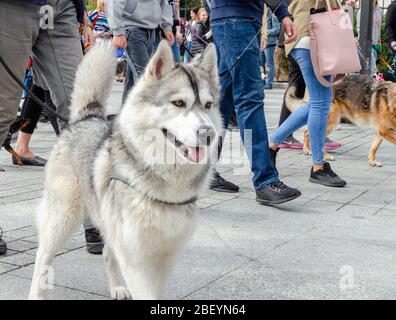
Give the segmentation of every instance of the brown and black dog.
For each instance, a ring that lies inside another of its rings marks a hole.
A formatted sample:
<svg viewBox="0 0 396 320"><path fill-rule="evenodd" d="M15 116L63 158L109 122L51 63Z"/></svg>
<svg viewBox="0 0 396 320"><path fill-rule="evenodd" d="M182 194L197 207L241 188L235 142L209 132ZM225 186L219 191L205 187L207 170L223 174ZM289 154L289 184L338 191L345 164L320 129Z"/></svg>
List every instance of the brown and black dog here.
<svg viewBox="0 0 396 320"><path fill-rule="evenodd" d="M2 146L3 147L10 153L14 156L18 165L23 165L21 161L20 157L11 146L12 135L30 124L31 120L29 119L21 119L19 116L14 123L10 126L10 129L4 142ZM5 170L1 167L0 166L0 171L4 171Z"/></svg>
<svg viewBox="0 0 396 320"><path fill-rule="evenodd" d="M349 75L339 84L334 87L334 96L332 105L329 114L327 133L327 137L339 123L342 116L346 117L358 126L365 125L369 125L375 128L377 132L372 142L368 157L370 166L382 167L382 162L377 161L376 154L384 138L396 145L396 83L385 81L378 81L367 76L353 75ZM287 90L285 99L287 108L292 112L304 104L305 100L295 97L295 87L291 87ZM308 131L305 129L304 138L304 153L309 155L310 151ZM325 156L326 160L334 160L334 157L325 152Z"/></svg>

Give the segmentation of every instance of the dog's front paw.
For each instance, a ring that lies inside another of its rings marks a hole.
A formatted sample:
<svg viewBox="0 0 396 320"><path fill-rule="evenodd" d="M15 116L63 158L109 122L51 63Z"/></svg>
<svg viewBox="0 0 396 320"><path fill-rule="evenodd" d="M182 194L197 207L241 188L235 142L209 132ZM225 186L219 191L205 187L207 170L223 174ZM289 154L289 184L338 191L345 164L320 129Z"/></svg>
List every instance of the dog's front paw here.
<svg viewBox="0 0 396 320"><path fill-rule="evenodd" d="M376 160L373 160L369 159L369 165L375 167L382 167L383 165L382 163Z"/></svg>
<svg viewBox="0 0 396 320"><path fill-rule="evenodd" d="M115 288L111 290L111 298L114 300L131 300L132 298L127 288L123 287L115 287Z"/></svg>

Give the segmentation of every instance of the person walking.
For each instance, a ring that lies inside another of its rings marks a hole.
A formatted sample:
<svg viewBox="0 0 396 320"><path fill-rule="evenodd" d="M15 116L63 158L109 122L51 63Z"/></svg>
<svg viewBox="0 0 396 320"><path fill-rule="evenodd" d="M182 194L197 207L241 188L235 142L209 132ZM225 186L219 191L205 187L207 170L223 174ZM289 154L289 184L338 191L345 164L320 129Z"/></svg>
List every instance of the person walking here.
<svg viewBox="0 0 396 320"><path fill-rule="evenodd" d="M80 38L83 34L88 44L92 44L93 36L85 10L85 2L81 0L1 0L0 5L0 54L13 72L22 80L25 74L26 63L31 55L33 59L33 67L36 73L40 78L40 86L50 91L52 100L57 107L57 111L64 119L69 119L69 109L75 74L83 56ZM0 141L4 141L10 126L16 117L22 91L1 65L0 68ZM88 252L93 253L102 253L103 243L96 229L87 221L84 225ZM60 122L61 129L65 124L61 121Z"/></svg>
<svg viewBox="0 0 396 320"><path fill-rule="evenodd" d="M220 82L222 92L221 111L224 123L224 128L228 128L234 105L236 110L241 137L250 162L253 173L253 184L256 191L256 200L262 204L279 204L295 199L301 195L301 191L287 186L279 180L278 173L271 160L271 154L268 145L268 138L264 112L264 84L260 76L260 31L264 2L257 0L211 0L211 24L214 40L218 51ZM297 38L297 31L287 7L282 3L278 7L270 6L282 24L283 30L288 34L290 43ZM218 189L229 187L217 172L212 181L211 185L217 185ZM234 64L239 57L238 63Z"/></svg>
<svg viewBox="0 0 396 320"><path fill-rule="evenodd" d="M107 18L111 29L114 35L113 42L116 47L125 49L125 54L127 58L127 62L126 79L124 83L124 88L122 102L126 100L128 93L133 86L138 77L142 74L150 58L154 52L155 46L155 30L159 24L171 47L175 40L172 30L173 22L173 16L172 7L167 0L107 0L106 5Z"/></svg>
<svg viewBox="0 0 396 320"><path fill-rule="evenodd" d="M23 80L27 61L31 55L34 61L34 69L41 75L51 93L51 97L58 109L58 113L67 119L69 115L70 96L72 91L75 72L82 58L79 29L78 23L82 32L88 33L84 18L84 4L82 0L42 0L38 1L24 0L1 0L0 5L0 55L19 79ZM22 91L6 71L0 66L0 138L1 146L6 137L10 126L16 118ZM51 16L55 19L50 21L43 18Z"/></svg>
<svg viewBox="0 0 396 320"><path fill-rule="evenodd" d="M190 16L191 18L186 27L187 32L186 33L186 39L185 46L187 50L185 51L184 56L184 63L186 63L190 62L191 58L189 51L191 50L192 36L192 30L197 22L198 22L198 12L199 8L193 8L190 12Z"/></svg>
<svg viewBox="0 0 396 320"><path fill-rule="evenodd" d="M211 36L210 35L210 28L208 22L208 15L205 8L200 8L198 11L198 22L194 26L192 30L192 34L191 53L194 57L199 54L203 52L210 41Z"/></svg>
<svg viewBox="0 0 396 320"><path fill-rule="evenodd" d="M275 156L279 149L279 145L292 133L306 124L308 124L312 154L312 166L309 181L331 187L342 187L346 185L346 181L340 178L331 168L329 163L324 160L324 150L328 120L328 114L332 101L332 88L324 87L318 80L315 75L311 59L309 47L310 42L309 21L310 9L315 6L316 0L309 0L305 1L294 1L288 8L293 15L298 29L298 37L297 42L286 44L286 53L292 56L299 66L309 93L309 101L289 116L276 131L270 135L269 140L270 148ZM318 7L326 7L325 1L321 0ZM338 6L337 1L331 0L333 8ZM331 81L331 77L329 75L326 80Z"/></svg>
<svg viewBox="0 0 396 320"><path fill-rule="evenodd" d="M271 90L273 85L273 81L275 76L275 67L274 58L275 50L280 31L280 25L279 21L276 16L272 12L271 10L268 10L267 17L267 45L264 51L266 63L268 68L268 75L264 89Z"/></svg>

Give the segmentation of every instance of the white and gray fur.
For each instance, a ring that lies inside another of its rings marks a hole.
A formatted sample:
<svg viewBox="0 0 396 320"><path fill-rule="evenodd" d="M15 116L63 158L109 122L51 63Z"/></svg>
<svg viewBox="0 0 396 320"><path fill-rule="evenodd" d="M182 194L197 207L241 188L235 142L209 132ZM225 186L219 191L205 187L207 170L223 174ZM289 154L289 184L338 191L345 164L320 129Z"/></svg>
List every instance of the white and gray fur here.
<svg viewBox="0 0 396 320"><path fill-rule="evenodd" d="M47 165L44 197L38 210L38 223L39 245L30 295L31 299L45 299L48 270L56 254L84 219L89 216L100 231L105 243L103 255L109 279L111 297L115 299L156 299L161 298L177 254L196 227L197 206L194 200L206 186L211 174L210 156L217 152L217 138L223 126L218 108L219 93L216 50L212 44L200 58L187 65L175 64L171 49L166 42L161 42L142 77L131 92L119 116L111 123L105 120L103 107L108 96L116 65L114 49L110 43L98 43L85 57L77 74L71 109L71 124L62 133L53 150ZM197 163L189 160L164 134L164 128L187 146L196 146L202 142L199 132L202 127L215 133L205 147L205 158ZM175 159L174 163L166 164L154 162L150 156L157 151ZM185 102L185 107L176 107L173 102L180 100ZM204 108L210 103L214 105L210 108Z"/></svg>

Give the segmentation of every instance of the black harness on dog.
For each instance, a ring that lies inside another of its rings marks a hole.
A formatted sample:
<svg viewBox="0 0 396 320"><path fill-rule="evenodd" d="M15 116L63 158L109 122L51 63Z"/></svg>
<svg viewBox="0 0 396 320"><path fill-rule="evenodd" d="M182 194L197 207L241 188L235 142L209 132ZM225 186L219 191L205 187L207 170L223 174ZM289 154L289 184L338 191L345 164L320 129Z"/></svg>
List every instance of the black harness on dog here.
<svg viewBox="0 0 396 320"><path fill-rule="evenodd" d="M132 184L126 179L123 177L119 176L115 174L112 174L110 178L111 180L115 180L120 181L134 190L140 195L150 200L151 201L156 202L160 204L166 205L179 206L184 205L195 204L198 199L197 197L194 197L188 200L181 202L170 202L163 200L158 199L151 196L146 193L141 193L141 192L137 187L136 185Z"/></svg>

